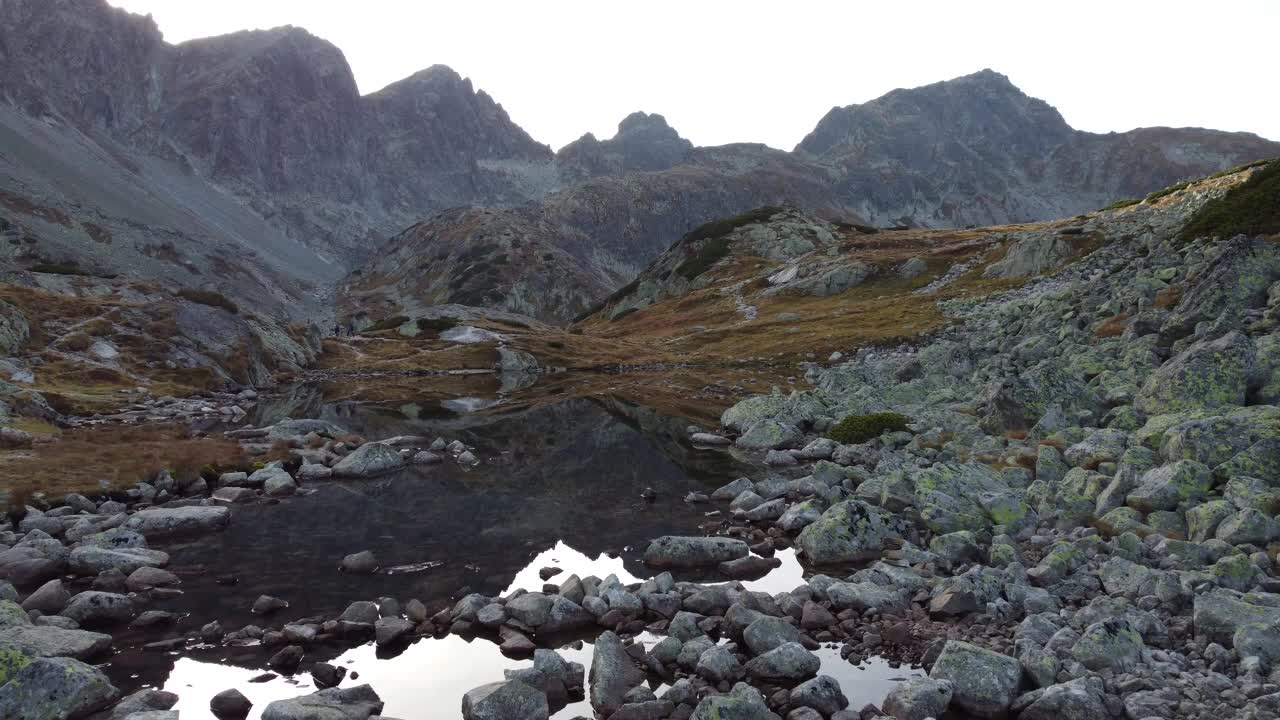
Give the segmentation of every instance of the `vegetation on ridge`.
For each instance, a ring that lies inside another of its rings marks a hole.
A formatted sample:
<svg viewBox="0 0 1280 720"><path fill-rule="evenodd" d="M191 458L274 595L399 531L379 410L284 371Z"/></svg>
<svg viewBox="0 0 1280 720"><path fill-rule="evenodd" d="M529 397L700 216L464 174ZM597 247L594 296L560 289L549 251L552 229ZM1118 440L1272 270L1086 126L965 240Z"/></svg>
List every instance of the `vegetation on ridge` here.
<svg viewBox="0 0 1280 720"><path fill-rule="evenodd" d="M679 245L702 242L696 253L676 268L676 272L691 282L728 254L730 247L728 234L738 228L749 224L766 221L775 214L782 212L784 208L776 206L765 206L733 216L705 223L686 234L680 241Z"/></svg>
<svg viewBox="0 0 1280 720"><path fill-rule="evenodd" d="M1254 167L1266 163L1265 167L1255 172L1248 180L1234 188L1221 197L1211 200L1192 216L1180 235L1183 240L1212 236L1226 238L1241 234L1253 236L1280 233L1280 161L1260 161L1245 167Z"/></svg>

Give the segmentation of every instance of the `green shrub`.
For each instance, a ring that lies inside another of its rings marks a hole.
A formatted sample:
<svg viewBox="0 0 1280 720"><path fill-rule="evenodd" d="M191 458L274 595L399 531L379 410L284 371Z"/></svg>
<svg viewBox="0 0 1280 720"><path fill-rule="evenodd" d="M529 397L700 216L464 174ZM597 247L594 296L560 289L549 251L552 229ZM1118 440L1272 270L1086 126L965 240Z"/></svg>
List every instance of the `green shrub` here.
<svg viewBox="0 0 1280 720"><path fill-rule="evenodd" d="M233 314L238 314L238 308L234 302L219 292L193 289L181 289L175 294L189 301L204 305L223 309Z"/></svg>
<svg viewBox="0 0 1280 720"><path fill-rule="evenodd" d="M827 438L843 444L853 444L862 443L877 437L886 432L906 431L910 419L898 413L885 412L871 414L847 416L828 432Z"/></svg>
<svg viewBox="0 0 1280 720"><path fill-rule="evenodd" d="M1139 199L1124 199L1112 203L1102 208L1101 211L1108 211L1115 210L1135 205L1142 201Z"/></svg>
<svg viewBox="0 0 1280 720"><path fill-rule="evenodd" d="M45 263L43 262L33 265L29 268L31 272L50 274L69 275L86 276L91 274L81 269L74 263L69 262L63 263Z"/></svg>
<svg viewBox="0 0 1280 720"><path fill-rule="evenodd" d="M692 281L703 273L728 254L730 249L730 240L726 235L705 241L694 256L683 262L675 271L687 280Z"/></svg>
<svg viewBox="0 0 1280 720"><path fill-rule="evenodd" d="M557 340L547 341L547 346L553 349L561 350L566 348L564 343Z"/></svg>
<svg viewBox="0 0 1280 720"><path fill-rule="evenodd" d="M628 316L638 311L640 308L636 307L632 307L624 310L619 313L615 316L610 319L611 322L619 320Z"/></svg>
<svg viewBox="0 0 1280 720"><path fill-rule="evenodd" d="M363 330L363 332L374 332L395 329L406 323L409 319L408 316L398 315L383 319L373 324Z"/></svg>
<svg viewBox="0 0 1280 720"><path fill-rule="evenodd" d="M1203 237L1215 236L1226 238L1241 234L1252 236L1280 233L1280 161L1272 161L1248 179L1219 198L1209 201L1195 213L1179 235L1183 241Z"/></svg>
<svg viewBox="0 0 1280 720"><path fill-rule="evenodd" d="M437 335L450 329L457 325L457 320L450 318L421 318L416 321L416 325L419 332L434 331Z"/></svg>

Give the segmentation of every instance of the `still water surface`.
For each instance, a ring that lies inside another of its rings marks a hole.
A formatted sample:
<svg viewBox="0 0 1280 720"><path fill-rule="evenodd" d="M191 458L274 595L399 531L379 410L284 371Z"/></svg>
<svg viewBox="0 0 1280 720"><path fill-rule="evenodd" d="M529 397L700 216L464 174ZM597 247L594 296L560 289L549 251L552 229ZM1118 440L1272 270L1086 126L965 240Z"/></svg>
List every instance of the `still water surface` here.
<svg viewBox="0 0 1280 720"><path fill-rule="evenodd" d="M204 623L217 618L228 632L252 623L277 627L292 619L334 617L355 600L419 598L433 611L448 604L464 590L494 595L542 588L538 570L551 565L581 576L615 574L626 583L651 575L638 557L649 540L662 534L696 534L712 506L685 504L682 498L691 490L707 491L742 475L760 476L762 472L720 451L691 449L684 441L686 422L631 405L582 399L504 413L499 402L457 397L429 406L420 402L378 407L358 404L266 405L254 422L261 425L285 417L324 417L371 439L402 435L442 436L472 445L483 464L467 471L450 462L365 481L317 483L310 494L271 504L235 505L228 530L162 547L172 556L171 569L183 577L182 595L158 606L185 616L166 632L148 631L117 643L125 647L105 669L123 690L155 686L178 693L183 717L205 717L211 696L233 686L255 702L253 719L270 701L314 691L308 673L253 684L248 680L264 672L272 648L193 647L174 654L141 650L141 643L192 634ZM344 665L360 676L343 684L370 683L386 702L386 715L412 720L458 717L462 694L478 685L503 679L503 669L529 666L529 661L505 658L489 640L452 637L420 640L390 658L370 644L350 649L311 647L303 666L322 660ZM873 660L859 668L839 658L838 648L822 649L823 671L839 679L854 708L881 701L895 680L920 673ZM802 582L803 569L788 550L781 568L747 586L772 593L788 591ZM336 567L345 554L372 549L383 566L401 569L367 576L344 575ZM247 610L261 593L283 598L291 606L265 621ZM590 666L591 645L559 648L565 657ZM584 701L556 713L557 719L592 714ZM646 486L658 494L651 503L639 497ZM229 574L238 580L230 587L214 581Z"/></svg>

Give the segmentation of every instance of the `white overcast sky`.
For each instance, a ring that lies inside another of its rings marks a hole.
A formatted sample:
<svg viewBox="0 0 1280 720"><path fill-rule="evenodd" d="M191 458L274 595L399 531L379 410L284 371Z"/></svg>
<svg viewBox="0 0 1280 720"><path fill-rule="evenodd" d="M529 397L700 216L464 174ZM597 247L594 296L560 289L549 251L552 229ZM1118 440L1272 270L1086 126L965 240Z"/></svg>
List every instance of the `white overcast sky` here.
<svg viewBox="0 0 1280 720"><path fill-rule="evenodd" d="M634 110L662 113L681 134L701 146L748 140L790 150L831 107L863 102L899 87L912 87L991 68L1003 73L1024 91L1055 105L1073 127L1098 133L1151 125L1194 126L1253 132L1280 141L1280 57L1274 44L1280 33L1280 0L1172 0L978 1L656 0L623 3L616 0L360 0L109 0L114 5L153 16L170 43L245 29L296 24L342 48L364 94L434 64L447 64L495 98L532 137L557 149L588 131L611 138L620 119Z"/></svg>

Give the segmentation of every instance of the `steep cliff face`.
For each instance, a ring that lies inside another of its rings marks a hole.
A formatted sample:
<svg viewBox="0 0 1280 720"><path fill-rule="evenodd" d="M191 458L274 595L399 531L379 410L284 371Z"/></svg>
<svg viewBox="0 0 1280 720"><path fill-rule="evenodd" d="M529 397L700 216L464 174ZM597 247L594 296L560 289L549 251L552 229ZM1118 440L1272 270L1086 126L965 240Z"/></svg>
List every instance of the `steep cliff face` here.
<svg viewBox="0 0 1280 720"><path fill-rule="evenodd" d="M35 117L61 115L87 127L127 132L144 125L161 92L156 71L169 51L154 21L109 6L106 2L79 0L10 0L0 4L0 90L7 101Z"/></svg>

